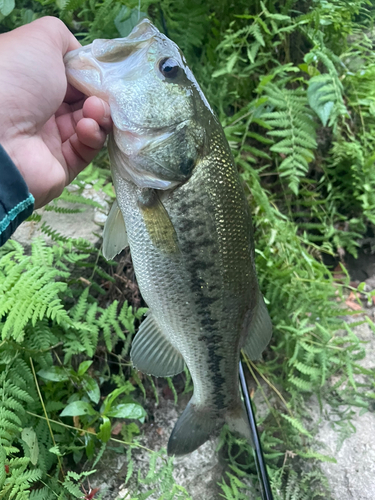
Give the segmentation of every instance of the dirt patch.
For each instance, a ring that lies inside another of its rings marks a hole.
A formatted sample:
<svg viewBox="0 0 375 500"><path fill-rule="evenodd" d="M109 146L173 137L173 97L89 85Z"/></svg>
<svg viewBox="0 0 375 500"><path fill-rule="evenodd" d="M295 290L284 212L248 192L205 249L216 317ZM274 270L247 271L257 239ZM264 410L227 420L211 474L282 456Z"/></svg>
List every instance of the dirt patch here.
<svg viewBox="0 0 375 500"><path fill-rule="evenodd" d="M220 459L220 455L216 452L217 444L217 439L212 439L191 454L174 460L174 470L173 475L176 483L184 487L194 500L216 500L223 499L220 495L222 491L218 485L227 467L226 463ZM111 453L105 455L99 465L96 474L89 477L92 487L100 487L103 494L103 500L114 500L118 498L129 498L137 492L142 493L149 489L146 484L138 484L135 479L138 473L143 479L147 476L150 466L150 454L146 451L138 450L133 453L135 477L130 480L127 486L123 485L127 471L127 462L126 457ZM168 440L174 425L181 414L191 395L180 397L179 404L175 405L173 401L161 399L160 404L153 409L153 422L148 424L144 428L144 433L141 442L144 446L156 451L167 447ZM160 493L156 492L147 499L156 500L160 497Z"/></svg>

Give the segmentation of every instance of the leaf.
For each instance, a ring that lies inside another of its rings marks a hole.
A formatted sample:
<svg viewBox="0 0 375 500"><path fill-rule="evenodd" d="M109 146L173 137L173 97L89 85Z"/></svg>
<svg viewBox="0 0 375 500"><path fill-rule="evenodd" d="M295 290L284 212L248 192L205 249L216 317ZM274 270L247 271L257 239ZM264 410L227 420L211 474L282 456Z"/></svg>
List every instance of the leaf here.
<svg viewBox="0 0 375 500"><path fill-rule="evenodd" d="M301 422L295 418L291 417L288 415L281 413L279 414L301 433L311 438L312 437L310 433L306 430Z"/></svg>
<svg viewBox="0 0 375 500"><path fill-rule="evenodd" d="M147 13L139 11L138 8L131 9L127 6L123 5L114 20L114 23L118 31L122 37L127 37L140 20L147 17Z"/></svg>
<svg viewBox="0 0 375 500"><path fill-rule="evenodd" d="M13 10L15 7L15 0L0 0L0 13L5 17L9 15Z"/></svg>
<svg viewBox="0 0 375 500"><path fill-rule="evenodd" d="M104 408L103 412L101 409L102 414L107 414L110 410L113 402L114 402L116 398L125 392L125 393L129 394L129 384L126 384L121 387L116 389L109 394L104 401L103 406L104 404Z"/></svg>
<svg viewBox="0 0 375 500"><path fill-rule="evenodd" d="M38 375L43 378L50 381L62 382L63 381L68 381L70 377L69 376L66 369L59 366L51 366L51 367L47 369L43 369L38 371Z"/></svg>
<svg viewBox="0 0 375 500"><path fill-rule="evenodd" d="M276 84L269 82L264 86L264 92L267 96L269 106L272 107L272 111L262 113L261 118L273 129L266 133L269 135L281 139L272 146L270 150L280 155L282 159L278 167L281 177L287 177L289 187L297 196L299 189L300 179L305 176L309 169L309 164L314 158L314 150L317 146L315 138L315 125L311 117L311 113L307 105L307 100L305 94L302 90L294 91L284 88L279 88Z"/></svg>
<svg viewBox="0 0 375 500"><path fill-rule="evenodd" d="M80 401L76 401L67 405L65 409L60 413L60 417L67 416L72 416L92 415L96 415L97 413L88 402Z"/></svg>
<svg viewBox="0 0 375 500"><path fill-rule="evenodd" d="M330 88L327 84L327 76L330 79L329 75L320 75L319 75L310 79L307 93L308 101L310 106L318 115L322 122L323 126L326 126L330 117L335 103L334 100L330 100L331 97L335 97ZM324 77L324 80L321 78Z"/></svg>
<svg viewBox="0 0 375 500"><path fill-rule="evenodd" d="M238 58L238 55L235 51L228 60L227 62L227 66L226 70L229 74L231 73L236 62Z"/></svg>
<svg viewBox="0 0 375 500"><path fill-rule="evenodd" d="M38 461L39 453L39 449L37 437L35 431L31 428L24 428L21 435L22 440L26 443L30 451L30 460L33 465L36 465Z"/></svg>
<svg viewBox="0 0 375 500"><path fill-rule="evenodd" d="M119 404L112 408L107 414L109 417L119 418L138 419L143 423L147 414L143 407L141 405L134 403L122 403L124 404Z"/></svg>
<svg viewBox="0 0 375 500"><path fill-rule="evenodd" d="M90 366L91 366L93 362L92 360L88 360L86 361L82 361L84 362L80 363L77 373L80 376L84 375Z"/></svg>
<svg viewBox="0 0 375 500"><path fill-rule="evenodd" d="M83 387L90 399L96 404L98 404L100 400L100 389L98 384L95 379L86 374L84 377L83 383Z"/></svg>
<svg viewBox="0 0 375 500"><path fill-rule="evenodd" d="M111 423L109 418L105 416L102 416L103 422L100 426L100 430L98 434L97 435L98 438L105 443L108 442L111 436Z"/></svg>
<svg viewBox="0 0 375 500"><path fill-rule="evenodd" d="M58 446L56 446L58 445L54 446L50 448L49 447L49 452L54 454L58 456L62 456L62 454Z"/></svg>
<svg viewBox="0 0 375 500"><path fill-rule="evenodd" d="M313 458L319 460L323 462L337 463L337 461L335 458L328 455L324 455L319 453L312 450L308 450L308 452L301 452L303 451L298 452L298 455L304 458Z"/></svg>

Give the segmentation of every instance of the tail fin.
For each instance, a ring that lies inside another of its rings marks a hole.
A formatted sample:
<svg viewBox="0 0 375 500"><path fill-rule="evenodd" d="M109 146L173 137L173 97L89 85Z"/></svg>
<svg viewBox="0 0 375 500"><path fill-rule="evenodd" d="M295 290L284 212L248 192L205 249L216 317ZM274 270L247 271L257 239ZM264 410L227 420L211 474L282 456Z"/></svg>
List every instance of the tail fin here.
<svg viewBox="0 0 375 500"><path fill-rule="evenodd" d="M242 437L246 438L248 442L252 445L252 441L248 419L244 405L242 404L237 408L229 410L225 415L225 421L228 426L230 431L241 436Z"/></svg>
<svg viewBox="0 0 375 500"><path fill-rule="evenodd" d="M218 419L217 415L206 409L197 407L191 400L188 404L183 413L177 422L173 430L168 443L168 455L173 455L180 456L185 455L194 451L205 442L207 441L214 430L223 422Z"/></svg>
<svg viewBox="0 0 375 500"><path fill-rule="evenodd" d="M194 403L192 398L188 404L183 413L177 422L173 430L168 443L168 455L182 456L190 453L194 451L209 439L212 433L218 428L226 422L229 428L234 433L246 438L251 445L252 442L247 415L244 407L242 403L237 407L227 411L223 418L218 417L217 413L198 407Z"/></svg>

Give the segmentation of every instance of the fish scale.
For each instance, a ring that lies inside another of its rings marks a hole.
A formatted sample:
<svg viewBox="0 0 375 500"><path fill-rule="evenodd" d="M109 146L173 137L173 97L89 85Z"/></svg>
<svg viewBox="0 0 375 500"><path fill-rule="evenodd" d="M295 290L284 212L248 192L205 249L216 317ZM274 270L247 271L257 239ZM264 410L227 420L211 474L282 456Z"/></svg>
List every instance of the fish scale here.
<svg viewBox="0 0 375 500"><path fill-rule="evenodd" d="M125 193L117 199L125 219L135 270L143 297L150 307L162 328L181 353L192 375L194 382L194 400L197 405L208 405L219 413L230 404L239 404L239 392L233 391L238 379L237 367L239 358L239 338L231 333L240 330L249 309L251 290L255 288L256 280L252 264L249 219L240 215L246 212L247 203L244 198L237 172L225 147L221 134L217 134L217 146L213 148L213 153L198 164L189 182L163 197L163 203L176 230L180 253L174 260L157 251L150 239L137 204L140 190L129 183L126 190L122 184L127 182L116 174L116 193ZM237 294L236 307L231 307L230 294ZM218 259L213 260L211 252L213 248L217 249ZM203 343L206 354L198 357L196 351L202 351ZM201 219L202 211L210 216ZM226 162L222 162L224 150ZM231 200L231 204L226 204L227 199ZM184 218L179 217L183 211ZM242 307L237 304L240 299Z"/></svg>
<svg viewBox="0 0 375 500"><path fill-rule="evenodd" d="M135 367L148 374L158 376L172 376L181 372L186 364L191 374L194 386L193 396L174 428L168 446L168 454L182 455L194 451L226 422L232 430L250 439L250 435L238 385L238 364L242 347L251 359L258 358L270 339L272 327L256 277L250 212L241 181L222 128L199 87L178 47L160 32L147 20L143 20L126 39L96 40L91 44L66 55L67 76L70 83L88 95L97 95L108 100L114 125L109 141L111 167L117 199L112 208L104 230L103 254L112 259L128 242L140 290L149 308L149 315L142 323L133 341L130 357Z"/></svg>

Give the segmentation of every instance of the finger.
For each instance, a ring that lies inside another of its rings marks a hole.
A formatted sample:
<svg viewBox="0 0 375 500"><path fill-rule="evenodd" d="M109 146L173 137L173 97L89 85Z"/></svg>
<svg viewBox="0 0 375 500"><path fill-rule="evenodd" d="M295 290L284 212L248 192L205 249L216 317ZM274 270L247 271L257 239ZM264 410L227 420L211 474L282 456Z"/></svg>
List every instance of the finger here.
<svg viewBox="0 0 375 500"><path fill-rule="evenodd" d="M88 118L83 118L77 123L76 130L77 135L78 139L82 144L91 148L99 150L103 147L106 138L106 134L103 129L101 129L98 123L94 119Z"/></svg>
<svg viewBox="0 0 375 500"><path fill-rule="evenodd" d="M76 122L83 117L82 110L84 99L81 100L76 102L72 104L69 104L65 102L62 103L58 109L55 114L55 117L58 118L61 116L66 115L73 115L77 110L78 112L76 116L75 114Z"/></svg>
<svg viewBox="0 0 375 500"><path fill-rule="evenodd" d="M112 128L113 123L112 122L110 108L107 102L95 96L90 96L92 97L87 98L83 105L83 116L86 118L90 118L94 120L108 133Z"/></svg>
<svg viewBox="0 0 375 500"><path fill-rule="evenodd" d="M92 161L100 149L94 149L82 143L78 138L77 134L75 134L62 144L62 152L64 156L66 162L67 168L67 175L66 184L71 183L74 178Z"/></svg>
<svg viewBox="0 0 375 500"><path fill-rule="evenodd" d="M62 104L56 114L56 123L60 133L61 141L64 142L74 135L76 132L76 128L77 124L83 117L82 108L75 111L71 111L74 105Z"/></svg>
<svg viewBox="0 0 375 500"><path fill-rule="evenodd" d="M110 109L108 104L102 100L94 96L90 97L84 102L82 108L82 101L79 101L73 104L64 103L60 106L55 115L62 142L64 142L75 133L77 124L83 117L95 120L104 131L108 133L112 128L112 120L110 114Z"/></svg>
<svg viewBox="0 0 375 500"><path fill-rule="evenodd" d="M71 104L79 102L83 102L86 97L83 93L78 90L68 83L67 88L66 94L64 99L64 103Z"/></svg>

